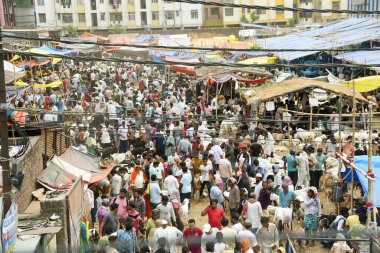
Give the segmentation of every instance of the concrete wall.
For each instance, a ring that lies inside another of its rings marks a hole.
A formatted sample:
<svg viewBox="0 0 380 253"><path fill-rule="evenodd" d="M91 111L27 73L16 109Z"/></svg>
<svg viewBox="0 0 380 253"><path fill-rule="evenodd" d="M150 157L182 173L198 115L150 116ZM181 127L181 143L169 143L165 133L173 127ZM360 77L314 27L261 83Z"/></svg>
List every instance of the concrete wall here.
<svg viewBox="0 0 380 253"><path fill-rule="evenodd" d="M33 29L36 25L36 22L34 10L34 7L15 7L15 18L16 26L19 27L33 27Z"/></svg>
<svg viewBox="0 0 380 253"><path fill-rule="evenodd" d="M16 191L15 198L18 205L19 211L21 214L26 209L32 200L32 192L37 189L36 176L42 172L43 168L43 156L42 158L43 150L43 140L39 137L31 137L30 140L32 146L23 157L21 160L20 167L25 174L24 180L20 191Z"/></svg>

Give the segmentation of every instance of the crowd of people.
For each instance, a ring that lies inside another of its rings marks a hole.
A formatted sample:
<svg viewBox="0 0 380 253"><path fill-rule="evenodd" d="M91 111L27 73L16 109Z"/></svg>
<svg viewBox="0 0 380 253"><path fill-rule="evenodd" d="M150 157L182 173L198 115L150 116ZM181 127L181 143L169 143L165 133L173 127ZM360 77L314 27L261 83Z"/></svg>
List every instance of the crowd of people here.
<svg viewBox="0 0 380 253"><path fill-rule="evenodd" d="M20 98L12 101L11 106L15 110L11 116L23 125L27 121L64 123L72 145L84 152L101 156L105 160L115 153L127 154L124 160L114 167L108 178L90 186L95 200L91 213L91 228L89 233L84 225L81 231L82 252L132 253L139 252L189 252L193 253L252 252L290 252L279 226L271 218L269 207L289 208L295 205L296 195L295 191L300 188L306 189L307 195L304 201L303 226L308 245L315 246L313 238L321 231L322 205L318 192L320 179L326 169L327 156L335 156L337 144L332 135L328 141L326 150L307 145L299 152L293 150L283 157L283 169L279 163L270 166L262 161L274 155L274 140L271 132L249 121L250 109L243 106L238 93L212 94L205 94L203 84L183 74L164 75L164 70L154 66L125 63L111 64L64 61L55 72L49 76L46 82L62 80L62 87L41 92L22 94ZM340 234L336 238L369 238L370 234L362 232L367 221L366 212L357 207L356 214L349 216L348 210L341 208L340 213L327 227ZM239 122L240 126L237 131L229 136L219 136L216 130L220 118ZM331 242L331 253L350 252L351 248L346 242ZM203 210L194 209L194 202L208 197L209 205ZM16 108L43 109L43 114L36 114ZM200 216L207 216L208 222L200 225L195 219ZM352 152L353 146L348 142L345 152ZM277 202L273 195L278 196Z"/></svg>

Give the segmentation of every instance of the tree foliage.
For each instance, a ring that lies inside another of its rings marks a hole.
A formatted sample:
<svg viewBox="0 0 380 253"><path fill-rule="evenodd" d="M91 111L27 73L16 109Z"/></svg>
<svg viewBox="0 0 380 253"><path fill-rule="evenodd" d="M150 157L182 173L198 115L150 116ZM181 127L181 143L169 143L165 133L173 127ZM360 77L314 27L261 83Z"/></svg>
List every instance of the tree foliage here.
<svg viewBox="0 0 380 253"><path fill-rule="evenodd" d="M112 34L123 34L125 32L125 28L121 25L119 24L115 24L117 25L112 25L110 29Z"/></svg>
<svg viewBox="0 0 380 253"><path fill-rule="evenodd" d="M251 23L252 23L258 20L259 18L256 14L256 12L254 11L250 13Z"/></svg>
<svg viewBox="0 0 380 253"><path fill-rule="evenodd" d="M77 29L71 25L67 26L66 28L68 35L68 37L76 37L78 36Z"/></svg>

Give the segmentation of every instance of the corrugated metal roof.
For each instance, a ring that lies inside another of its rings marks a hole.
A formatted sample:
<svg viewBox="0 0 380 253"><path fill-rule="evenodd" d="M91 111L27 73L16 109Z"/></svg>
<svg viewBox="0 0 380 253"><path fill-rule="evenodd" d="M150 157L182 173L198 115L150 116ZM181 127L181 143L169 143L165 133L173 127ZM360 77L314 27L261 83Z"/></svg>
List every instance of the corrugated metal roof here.
<svg viewBox="0 0 380 253"><path fill-rule="evenodd" d="M350 45L356 45L366 41L378 39L380 38L380 23L377 19L367 18L352 18L321 28L303 32L289 34L285 36L262 39L257 40L257 44L263 48L270 49L325 49L338 48ZM289 61L309 55L317 53L319 51L310 51L306 52L298 51L292 52L275 52L276 55L285 60Z"/></svg>
<svg viewBox="0 0 380 253"><path fill-rule="evenodd" d="M349 52L341 54L335 56L336 59L344 60L352 63L361 64L380 64L380 51L356 51L352 52ZM375 67L376 70L380 71L380 67Z"/></svg>

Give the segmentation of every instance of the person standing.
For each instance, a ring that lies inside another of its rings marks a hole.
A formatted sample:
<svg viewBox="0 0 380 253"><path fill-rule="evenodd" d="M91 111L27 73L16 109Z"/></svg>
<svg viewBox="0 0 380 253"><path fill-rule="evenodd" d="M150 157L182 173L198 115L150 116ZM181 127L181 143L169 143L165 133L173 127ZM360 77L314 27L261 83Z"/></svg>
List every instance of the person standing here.
<svg viewBox="0 0 380 253"><path fill-rule="evenodd" d="M317 186L315 172L317 164L317 160L313 152L314 152L314 148L310 146L306 148L307 158L308 158L309 168L310 186L315 187Z"/></svg>
<svg viewBox="0 0 380 253"><path fill-rule="evenodd" d="M179 242L181 242L183 237L183 233L175 226L169 226L167 222L163 222L162 224L163 226L164 231L165 229L166 238L169 250L170 253L174 253L177 252L176 248Z"/></svg>
<svg viewBox="0 0 380 253"><path fill-rule="evenodd" d="M316 235L317 230L319 226L319 218L322 214L322 212L320 200L318 196L317 189L314 187L310 187L307 192L307 195L304 202L305 206L304 213L304 226L306 234L306 237L311 238L315 237ZM314 241L311 241L310 246L314 247ZM306 244L308 245L310 241L307 241Z"/></svg>
<svg viewBox="0 0 380 253"><path fill-rule="evenodd" d="M240 190L238 186L237 185L237 181L235 178L231 177L227 180L228 185L230 188L230 192L228 204L229 204L230 213L237 212L238 212L240 205Z"/></svg>
<svg viewBox="0 0 380 253"><path fill-rule="evenodd" d="M237 232L232 228L230 228L228 227L229 221L228 219L224 217L221 221L222 228L221 233L223 234L223 238L229 249L235 249L235 245L237 238Z"/></svg>
<svg viewBox="0 0 380 253"><path fill-rule="evenodd" d="M242 217L245 217L245 222L249 222L252 226L251 229L252 233L255 233L260 225L260 218L261 218L263 214L262 209L260 202L257 201L256 196L252 191L249 195L249 199L244 203L242 213Z"/></svg>
<svg viewBox="0 0 380 253"><path fill-rule="evenodd" d="M325 173L326 169L326 157L322 152L322 148L318 148L317 150L317 154L315 156L317 162L315 170L315 181L316 187L319 191L319 185L321 176Z"/></svg>
<svg viewBox="0 0 380 253"><path fill-rule="evenodd" d="M293 183L293 184L295 187L298 181L297 163L298 163L296 158L295 155L295 150L292 149L288 155L284 156L283 161L284 159L284 168Z"/></svg>
<svg viewBox="0 0 380 253"><path fill-rule="evenodd" d="M206 250L206 245L209 243L214 243L216 239L216 234L218 231L218 229L216 228L212 228L210 224L205 224L204 227L203 232L204 232L201 238L201 249L202 253L210 252L210 251Z"/></svg>
<svg viewBox="0 0 380 253"><path fill-rule="evenodd" d="M190 211L190 207L191 191L192 193L191 186L192 178L191 173L188 172L188 168L186 167L184 167L182 168L183 174L180 180L180 201L183 202L185 198L189 200L189 209Z"/></svg>
<svg viewBox="0 0 380 253"><path fill-rule="evenodd" d="M296 196L294 192L289 190L289 187L287 183L283 183L282 185L282 189L279 194L280 207L285 208L290 207L292 203L293 199L295 199Z"/></svg>
<svg viewBox="0 0 380 253"><path fill-rule="evenodd" d="M255 238L254 232L253 234L251 230L252 228L252 223L248 221L245 221L244 224L244 230L238 233L238 241L241 242L244 240L248 240L249 242L249 247L252 248L253 248L254 252L258 252L259 248L256 237Z"/></svg>
<svg viewBox="0 0 380 253"><path fill-rule="evenodd" d="M224 210L221 208L217 208L218 201L214 199L211 199L210 201L210 205L205 208L201 213L201 216L208 216L208 223L214 228L220 229L222 228L221 224L221 220L225 215Z"/></svg>
<svg viewBox="0 0 380 253"><path fill-rule="evenodd" d="M235 154L235 148L234 139L233 137L229 137L228 141L225 146L225 153L226 153L225 157L230 160L232 170L234 170L235 166L236 159Z"/></svg>
<svg viewBox="0 0 380 253"><path fill-rule="evenodd" d="M258 201L259 201L261 205L263 210L266 211L271 201L270 198L270 193L268 189L268 181L267 183L266 181L262 183L262 188L259 193Z"/></svg>
<svg viewBox="0 0 380 253"><path fill-rule="evenodd" d="M151 178L151 182L149 183L148 192L150 196L150 205L152 209L155 209L161 202L161 194L162 196L161 190L156 180L156 175L152 175Z"/></svg>
<svg viewBox="0 0 380 253"><path fill-rule="evenodd" d="M219 174L223 181L223 190L227 191L227 180L232 177L233 177L232 169L232 165L230 159L231 159L231 155L230 154L226 154L226 156L219 161Z"/></svg>
<svg viewBox="0 0 380 253"><path fill-rule="evenodd" d="M109 231L113 231L110 233L116 232L119 228L120 227L119 218L117 212L118 208L118 204L116 203L112 203L110 206L110 212L106 215L102 221L102 222L99 227L99 231L98 232L100 236L102 236L104 231L108 230Z"/></svg>
<svg viewBox="0 0 380 253"><path fill-rule="evenodd" d="M172 149L175 148L175 140L173 134L170 130L166 130L165 148L165 155L169 157L171 154Z"/></svg>
<svg viewBox="0 0 380 253"><path fill-rule="evenodd" d="M258 229L256 233L258 244L262 253L271 253L275 251L279 246L279 233L275 224L271 223L269 223L269 217L263 216L260 221L261 225Z"/></svg>
<svg viewBox="0 0 380 253"><path fill-rule="evenodd" d="M112 203L114 203L118 204L118 208L117 213L119 217L120 220L123 220L127 218L128 201L127 194L127 190L124 188L123 187L120 191L120 192L116 198L115 196L111 202Z"/></svg>
<svg viewBox="0 0 380 253"><path fill-rule="evenodd" d="M118 130L119 142L119 153L124 153L128 151L129 150L128 141L128 133L129 131L127 126L126 128L126 122L123 120L121 125Z"/></svg>
<svg viewBox="0 0 380 253"><path fill-rule="evenodd" d="M119 194L122 187L122 177L117 173L116 169L115 169L111 171L112 178L111 179L111 190L112 188L111 196L114 197L118 195Z"/></svg>
<svg viewBox="0 0 380 253"><path fill-rule="evenodd" d="M168 192L169 195L171 195L174 191L179 189L179 185L178 180L173 176L173 172L172 169L169 169L168 171L168 175L164 180L164 187Z"/></svg>
<svg viewBox="0 0 380 253"><path fill-rule="evenodd" d="M202 231L199 227L197 227L194 219L190 219L188 222L189 227L184 230L183 236L187 243L189 250L189 252L194 253L200 253L202 252L201 247L201 240L203 232Z"/></svg>
<svg viewBox="0 0 380 253"><path fill-rule="evenodd" d="M161 220L165 220L169 223L167 224L172 224L174 227L176 224L176 218L173 206L171 202L169 202L169 197L165 195L163 195L162 198L162 200L160 204L158 204L157 208L159 211Z"/></svg>
<svg viewBox="0 0 380 253"><path fill-rule="evenodd" d="M208 194L210 197L211 188L211 184L210 180L212 177L212 166L208 163L208 159L206 157L204 158L203 159L203 163L200 167L201 174L202 178L202 183L200 189L200 198L203 198L203 191L206 184L208 190Z"/></svg>

